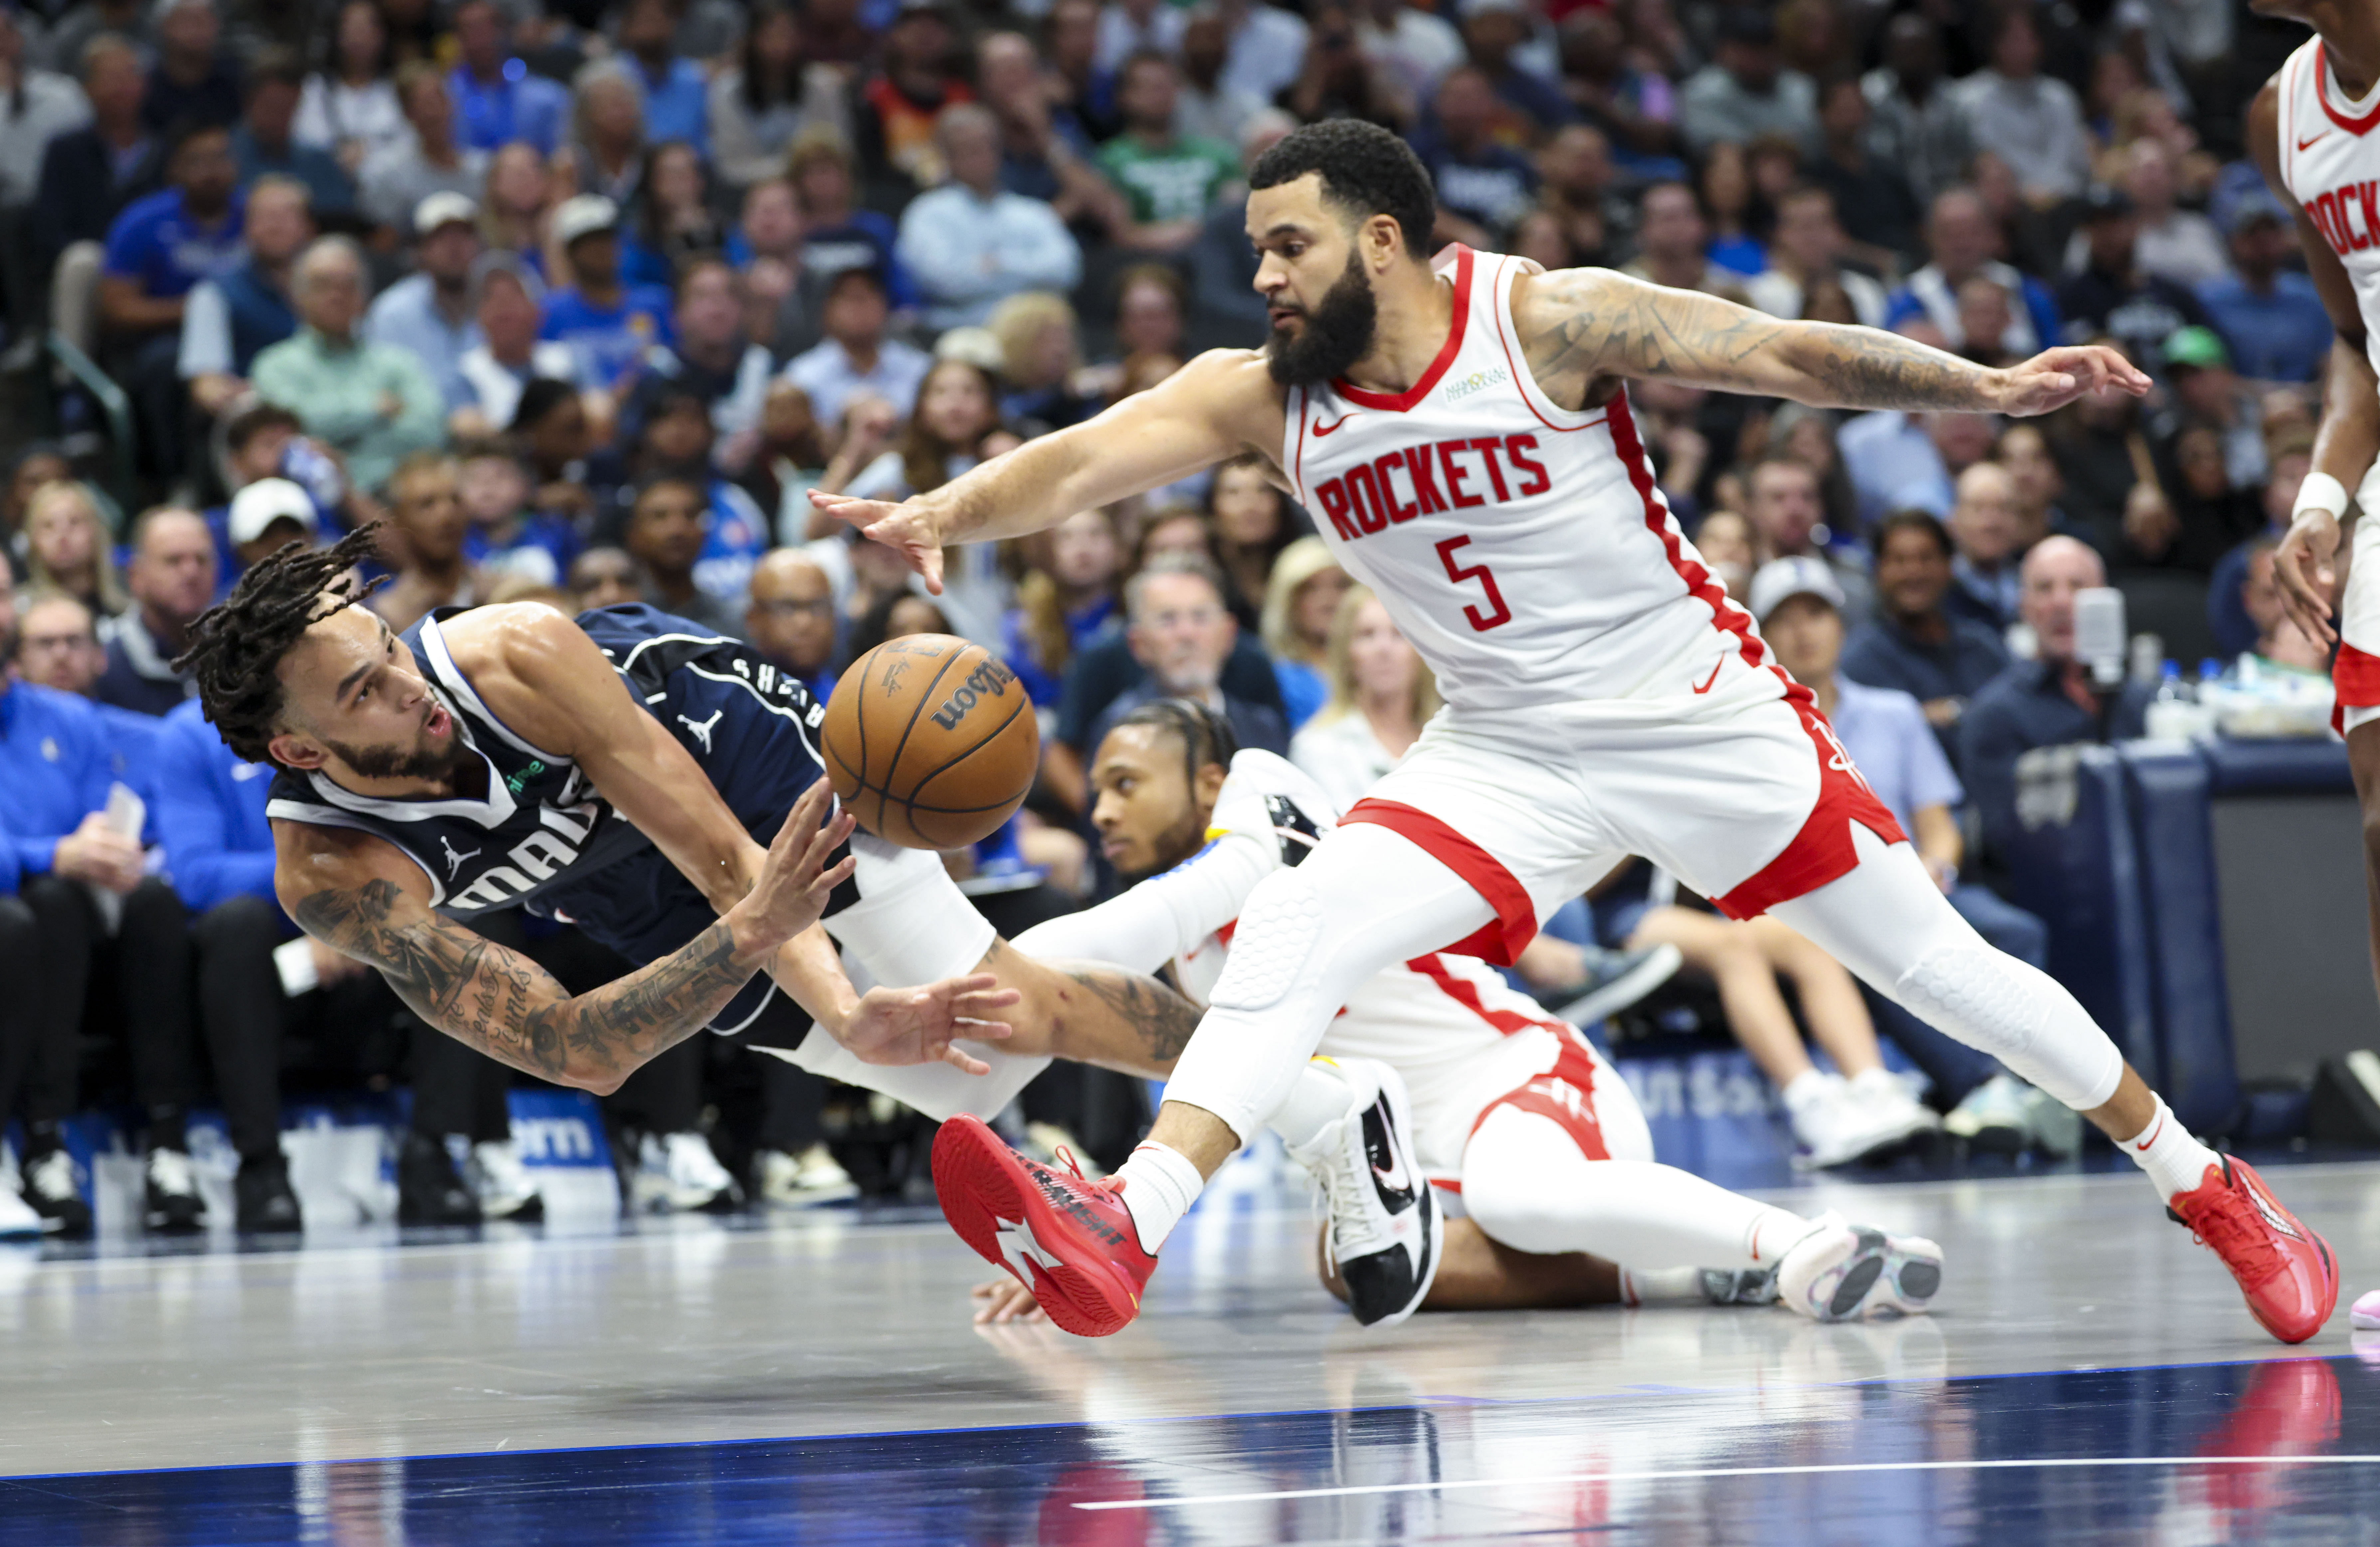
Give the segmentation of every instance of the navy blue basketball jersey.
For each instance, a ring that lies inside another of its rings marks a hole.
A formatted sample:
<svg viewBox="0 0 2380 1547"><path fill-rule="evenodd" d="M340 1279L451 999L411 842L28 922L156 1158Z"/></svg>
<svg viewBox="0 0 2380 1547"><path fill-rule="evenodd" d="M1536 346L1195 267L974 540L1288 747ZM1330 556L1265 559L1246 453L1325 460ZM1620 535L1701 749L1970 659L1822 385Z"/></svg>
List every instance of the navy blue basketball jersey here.
<svg viewBox="0 0 2380 1547"><path fill-rule="evenodd" d="M487 766L481 798L387 800L356 794L318 770L280 770L266 806L273 818L369 832L407 854L428 877L435 910L466 920L487 910L517 907L568 922L639 964L675 951L716 920L710 902L644 835L598 794L574 760L528 742L492 713L456 667L440 632L443 609L402 635L468 750ZM687 749L747 831L765 845L774 835L795 799L824 773L815 742L824 712L799 680L774 668L740 642L642 604L591 610L576 620L618 671L632 695ZM750 1018L767 994L769 980L760 976L713 1023L730 1031Z"/></svg>

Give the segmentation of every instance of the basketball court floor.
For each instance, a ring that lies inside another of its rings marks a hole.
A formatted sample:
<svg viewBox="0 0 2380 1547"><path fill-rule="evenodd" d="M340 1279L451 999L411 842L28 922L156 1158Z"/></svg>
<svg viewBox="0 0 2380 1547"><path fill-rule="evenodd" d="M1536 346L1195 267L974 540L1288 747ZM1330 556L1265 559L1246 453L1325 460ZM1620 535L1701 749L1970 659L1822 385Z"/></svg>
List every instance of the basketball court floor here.
<svg viewBox="0 0 2380 1547"><path fill-rule="evenodd" d="M2348 1286L2332 1327L2301 1350L2265 1338L2216 1262L2160 1215L2132 1172L1810 1185L1777 1196L1936 1236L1949 1256L1937 1316L1822 1328L1774 1309L1678 1309L1425 1316L1384 1335L1357 1330L1315 1284L1305 1201L1278 1188L1211 1199L1175 1239L1137 1325L1095 1343L1040 1327L974 1328L966 1291L986 1271L933 1215L634 1222L587 1234L492 1227L474 1239L322 1235L300 1250L165 1249L125 1239L83 1257L0 1252L0 1542L34 1544L469 1543L1247 1542L1551 1541L1789 1543L2370 1541L2380 1539L2380 1343L2358 1348L2345 1305L2380 1280L2380 1162L2279 1166L2275 1184L2338 1245Z"/></svg>

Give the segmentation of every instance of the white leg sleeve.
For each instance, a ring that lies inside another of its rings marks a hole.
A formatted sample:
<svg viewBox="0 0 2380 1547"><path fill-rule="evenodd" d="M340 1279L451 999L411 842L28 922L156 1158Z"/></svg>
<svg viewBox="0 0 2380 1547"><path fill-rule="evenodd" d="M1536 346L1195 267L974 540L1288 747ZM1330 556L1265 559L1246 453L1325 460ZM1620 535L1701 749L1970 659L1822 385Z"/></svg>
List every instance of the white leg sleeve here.
<svg viewBox="0 0 2380 1547"><path fill-rule="evenodd" d="M1463 1208L1489 1238L1516 1250L1536 1253L1585 1251L1635 1268L1707 1267L1728 1269L1768 1265L1804 1231L1806 1222L1797 1215L1730 1191L1682 1170L1648 1161L1589 1159L1564 1128L1545 1115L1507 1106L1492 1110L1466 1145L1462 1172Z"/></svg>
<svg viewBox="0 0 2380 1547"><path fill-rule="evenodd" d="M1808 937L1875 989L1957 1040L1997 1057L2014 1072L2072 1108L2087 1111L2110 1100L2124 1070L2121 1054L2068 991L2046 974L1992 948L1951 908L1908 845L1888 846L1864 828L1853 828L1860 863L1851 873L1803 897L1776 905L1770 914Z"/></svg>
<svg viewBox="0 0 2380 1547"><path fill-rule="evenodd" d="M853 840L860 900L825 923L841 948L855 986L922 985L970 973L991 947L997 934L950 878L937 855L928 852L895 848L860 836ZM988 1118L1004 1106L1051 1061L1048 1057L1017 1057L989 1044L965 1043L966 1050L991 1066L991 1073L976 1077L947 1064L880 1066L863 1063L815 1025L797 1049L760 1048L827 1078L889 1095L939 1121L964 1112Z"/></svg>
<svg viewBox="0 0 2380 1547"><path fill-rule="evenodd" d="M1244 1142L1260 1128L1287 1096L1330 1021L1356 988L1383 968L1443 948L1471 934L1494 916L1489 905L1456 874L1408 840L1373 824L1355 824L1329 833L1298 867L1275 872L1255 888L1243 911L1228 963L1210 997L1211 1005L1167 1084L1166 1097L1200 1107L1224 1121Z"/></svg>

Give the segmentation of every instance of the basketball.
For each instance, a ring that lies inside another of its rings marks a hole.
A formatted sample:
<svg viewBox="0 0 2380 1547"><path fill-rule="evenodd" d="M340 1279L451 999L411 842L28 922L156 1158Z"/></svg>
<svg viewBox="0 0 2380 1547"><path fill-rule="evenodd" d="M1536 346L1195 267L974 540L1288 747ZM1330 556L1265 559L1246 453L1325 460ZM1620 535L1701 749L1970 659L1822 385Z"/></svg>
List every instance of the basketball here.
<svg viewBox="0 0 2380 1547"><path fill-rule="evenodd" d="M862 657L841 677L831 697L823 728L823 749L832 790L863 828L889 841L911 848L943 850L967 846L993 833L1023 802L1037 774L1040 752L1038 719L1023 685L998 658L966 639L922 633L891 640Z"/></svg>

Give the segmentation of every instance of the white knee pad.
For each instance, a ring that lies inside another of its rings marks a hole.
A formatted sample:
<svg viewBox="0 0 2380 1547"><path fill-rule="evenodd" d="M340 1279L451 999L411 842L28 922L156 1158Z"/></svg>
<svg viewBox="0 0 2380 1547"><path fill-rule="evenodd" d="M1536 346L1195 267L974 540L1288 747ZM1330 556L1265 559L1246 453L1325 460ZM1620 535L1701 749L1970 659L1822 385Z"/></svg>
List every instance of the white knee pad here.
<svg viewBox="0 0 2380 1547"><path fill-rule="evenodd" d="M1254 888L1232 940L1230 958L1209 1000L1215 1009L1258 1012L1274 1007L1302 979L1321 933L1323 912L1315 885L1298 869L1278 871Z"/></svg>
<svg viewBox="0 0 2380 1547"><path fill-rule="evenodd" d="M2039 971L1973 938L1940 944L1924 953L1895 983L1892 996L1916 1015L1970 1045L1997 1056L2016 1073L2070 1107L2087 1111L2109 1100L2122 1073L2122 1058L2114 1045L2063 987Z"/></svg>
<svg viewBox="0 0 2380 1547"><path fill-rule="evenodd" d="M976 1077L946 1063L907 1066L881 1066L864 1063L834 1041L823 1029L814 1026L798 1049L756 1048L824 1077L886 1094L940 1122L963 1113L988 1119L1010 1104L1025 1086L1052 1062L1049 1057L1016 1057L987 1045L965 1043L965 1049L991 1066L990 1074Z"/></svg>
<svg viewBox="0 0 2380 1547"><path fill-rule="evenodd" d="M898 987L921 985L971 972L993 944L997 932L951 880L938 855L929 852L899 848L856 833L852 845L860 900L823 923L851 961L879 983Z"/></svg>

